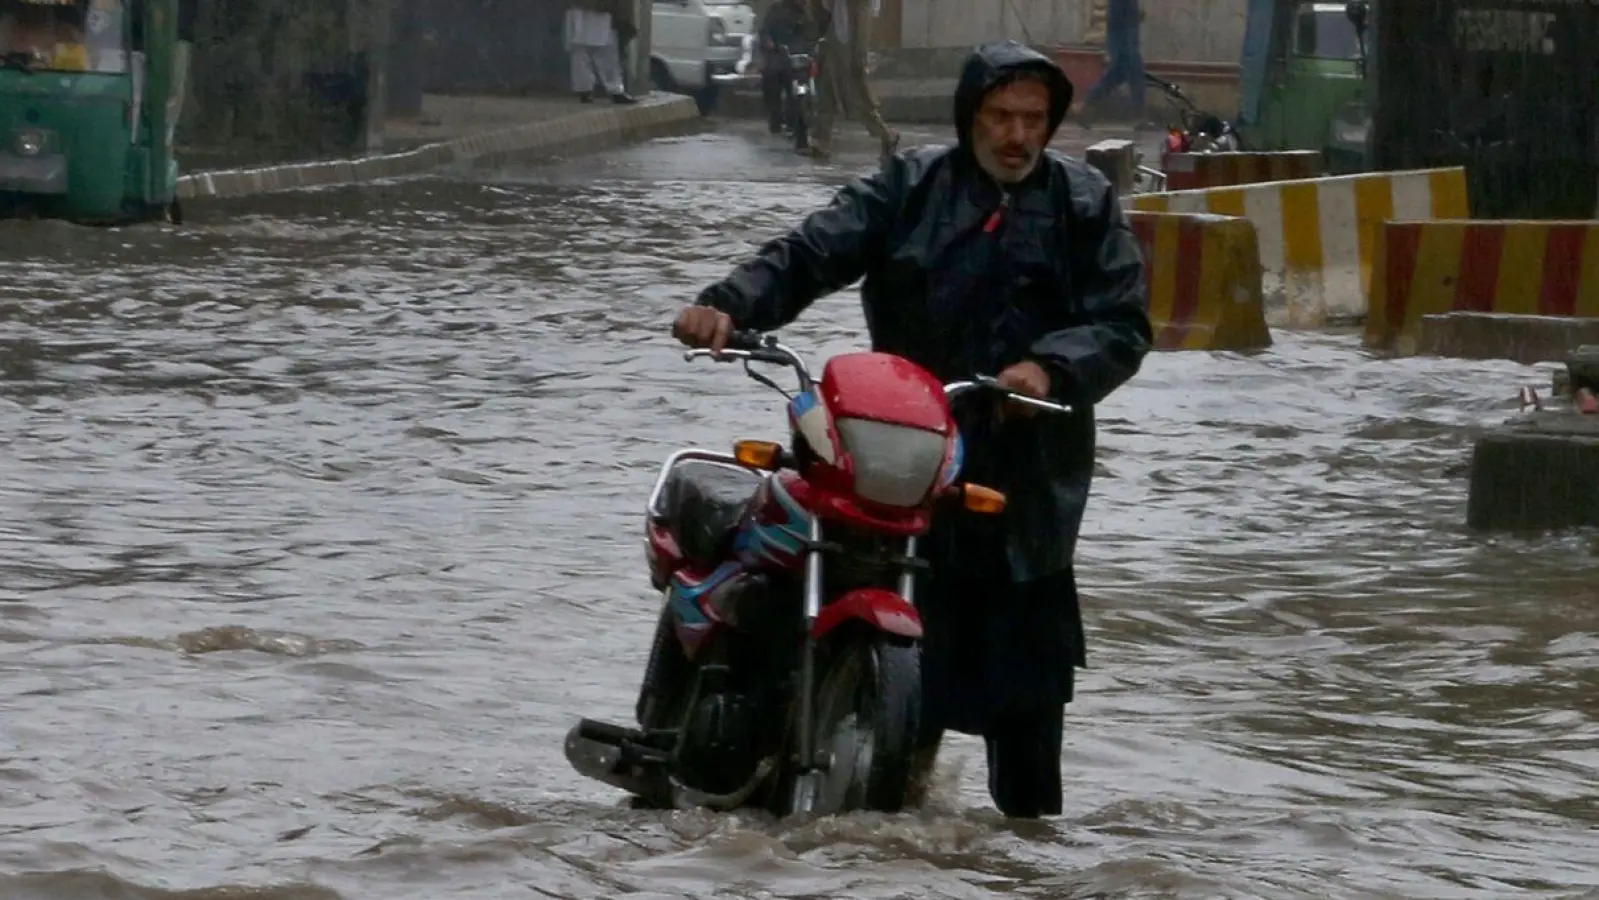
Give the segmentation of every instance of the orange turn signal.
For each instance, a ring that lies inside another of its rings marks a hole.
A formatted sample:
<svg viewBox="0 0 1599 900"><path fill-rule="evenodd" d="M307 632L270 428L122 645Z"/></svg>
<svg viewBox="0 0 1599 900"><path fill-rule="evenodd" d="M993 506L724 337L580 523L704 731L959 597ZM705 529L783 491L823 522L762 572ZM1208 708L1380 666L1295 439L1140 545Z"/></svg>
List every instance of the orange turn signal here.
<svg viewBox="0 0 1599 900"><path fill-rule="evenodd" d="M739 463L750 468L766 471L775 471L780 468L783 454L783 447L775 442L752 440L741 440L734 443L734 456Z"/></svg>
<svg viewBox="0 0 1599 900"><path fill-rule="evenodd" d="M962 498L964 507L970 511L981 514L994 515L1002 513L1006 509L1007 499L1003 493L991 488L975 484L966 484L962 490Z"/></svg>

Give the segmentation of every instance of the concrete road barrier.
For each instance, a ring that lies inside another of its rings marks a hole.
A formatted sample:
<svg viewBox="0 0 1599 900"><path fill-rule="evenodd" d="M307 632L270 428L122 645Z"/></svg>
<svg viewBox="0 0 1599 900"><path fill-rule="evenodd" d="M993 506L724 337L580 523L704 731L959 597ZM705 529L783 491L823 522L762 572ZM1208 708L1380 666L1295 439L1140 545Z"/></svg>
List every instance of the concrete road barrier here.
<svg viewBox="0 0 1599 900"><path fill-rule="evenodd" d="M1367 312L1367 296L1384 222L1393 219L1463 218L1468 215L1465 169L1453 168L1399 172L1383 172L1197 190L1132 195L1124 201L1130 209L1166 212L1204 212L1248 218L1256 227L1263 267L1268 319L1274 326L1313 327L1364 320Z"/></svg>
<svg viewBox="0 0 1599 900"><path fill-rule="evenodd" d="M1469 312L1572 317L1599 317L1599 222L1489 221L1460 219L1449 221L1395 221L1383 225L1370 296L1365 339L1367 346L1407 354L1415 353L1424 316L1453 312Z"/></svg>
<svg viewBox="0 0 1599 900"><path fill-rule="evenodd" d="M1468 528L1484 531L1530 531L1599 526L1599 461L1599 415L1587 415L1567 410L1548 410L1527 414L1481 436L1476 443L1472 457L1467 516Z"/></svg>
<svg viewBox="0 0 1599 900"><path fill-rule="evenodd" d="M1237 351L1261 349L1272 345L1265 317L1259 249L1254 226L1246 219L1204 214L1174 214L1131 212L1128 218L1143 247L1150 297L1150 310L1158 350L1214 350Z"/></svg>
<svg viewBox="0 0 1599 900"><path fill-rule="evenodd" d="M1414 342L1415 355L1473 359L1505 359L1529 365L1567 358L1584 347L1599 345L1599 318L1464 312L1422 315ZM1410 339L1403 339L1408 354Z"/></svg>
<svg viewBox="0 0 1599 900"><path fill-rule="evenodd" d="M1086 149L1083 160L1106 176L1118 193L1125 193L1134 189L1138 167L1138 150L1135 142L1123 139L1101 140Z"/></svg>
<svg viewBox="0 0 1599 900"><path fill-rule="evenodd" d="M1168 190L1175 191L1234 186L1279 181L1318 178L1326 173L1324 155L1318 151L1288 151L1280 152L1183 153L1167 156L1164 163Z"/></svg>
<svg viewBox="0 0 1599 900"><path fill-rule="evenodd" d="M422 146L408 151L351 159L200 172L179 178L178 191L180 199L238 197L305 188L412 177L455 164L496 162L523 156L568 152L579 148L591 150L670 134L701 119L692 98L653 92L632 106L597 106L555 119L536 121Z"/></svg>

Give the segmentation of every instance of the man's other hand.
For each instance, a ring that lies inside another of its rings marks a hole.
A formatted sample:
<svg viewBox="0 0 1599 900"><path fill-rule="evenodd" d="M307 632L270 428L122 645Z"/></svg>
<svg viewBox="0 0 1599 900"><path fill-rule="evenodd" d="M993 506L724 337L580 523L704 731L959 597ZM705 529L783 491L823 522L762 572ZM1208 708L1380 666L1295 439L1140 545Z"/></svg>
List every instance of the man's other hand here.
<svg viewBox="0 0 1599 900"><path fill-rule="evenodd" d="M999 385L1013 392L1038 399L1048 399L1052 388L1051 374L1039 364L1031 361L1023 361L1007 368L1000 372L996 379ZM1012 402L1006 404L1002 411L1002 416L1012 414L1029 417L1037 412L1036 408Z"/></svg>
<svg viewBox="0 0 1599 900"><path fill-rule="evenodd" d="M694 305L686 308L678 315L673 327L673 336L686 346L693 348L707 348L718 353L725 349L734 328L732 317L727 314L708 306Z"/></svg>

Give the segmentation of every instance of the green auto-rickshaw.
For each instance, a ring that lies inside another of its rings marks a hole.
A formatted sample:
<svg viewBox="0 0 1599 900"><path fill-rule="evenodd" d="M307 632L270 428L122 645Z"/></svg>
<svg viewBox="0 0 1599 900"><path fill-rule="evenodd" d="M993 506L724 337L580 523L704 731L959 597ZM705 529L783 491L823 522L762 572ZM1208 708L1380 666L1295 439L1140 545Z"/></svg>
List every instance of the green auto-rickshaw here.
<svg viewBox="0 0 1599 900"><path fill-rule="evenodd" d="M1335 173L1361 171L1368 168L1367 135L1371 121L1366 74L1366 32L1370 7L1364 0L1352 2L1321 0L1250 0L1242 63L1240 129L1249 148L1265 151L1312 150L1324 152L1329 170Z"/></svg>
<svg viewBox="0 0 1599 900"><path fill-rule="evenodd" d="M185 86L189 57L189 35L180 20L180 0L0 0L0 216L32 216L106 225L178 217L173 137Z"/></svg>

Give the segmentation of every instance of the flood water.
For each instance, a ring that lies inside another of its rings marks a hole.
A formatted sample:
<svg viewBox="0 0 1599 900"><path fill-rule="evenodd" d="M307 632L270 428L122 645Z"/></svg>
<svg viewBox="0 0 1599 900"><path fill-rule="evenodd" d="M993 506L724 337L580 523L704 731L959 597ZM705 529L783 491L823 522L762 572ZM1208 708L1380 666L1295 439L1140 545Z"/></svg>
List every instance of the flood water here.
<svg viewBox="0 0 1599 900"><path fill-rule="evenodd" d="M666 335L672 312L757 242L825 200L841 171L788 158L750 130L662 141L582 162L361 191L337 190L196 209L184 230L93 231L46 224L0 225L0 897L9 900L476 900L480 898L776 898L1599 897L1599 559L1591 534L1490 540L1464 532L1465 466L1474 433L1514 411L1515 390L1548 374L1512 364L1370 359L1350 336L1284 334L1262 354L1159 354L1101 409L1101 469L1079 559L1090 632L1090 664L1068 716L1066 816L1010 825L989 809L980 744L951 737L928 809L781 825L754 815L630 812L613 790L575 777L562 758L561 737L577 716L628 717L656 610L641 558L641 505L662 457L678 445L780 434L780 399L727 368L683 362ZM862 342L854 294L823 300L785 338L818 361Z"/></svg>

